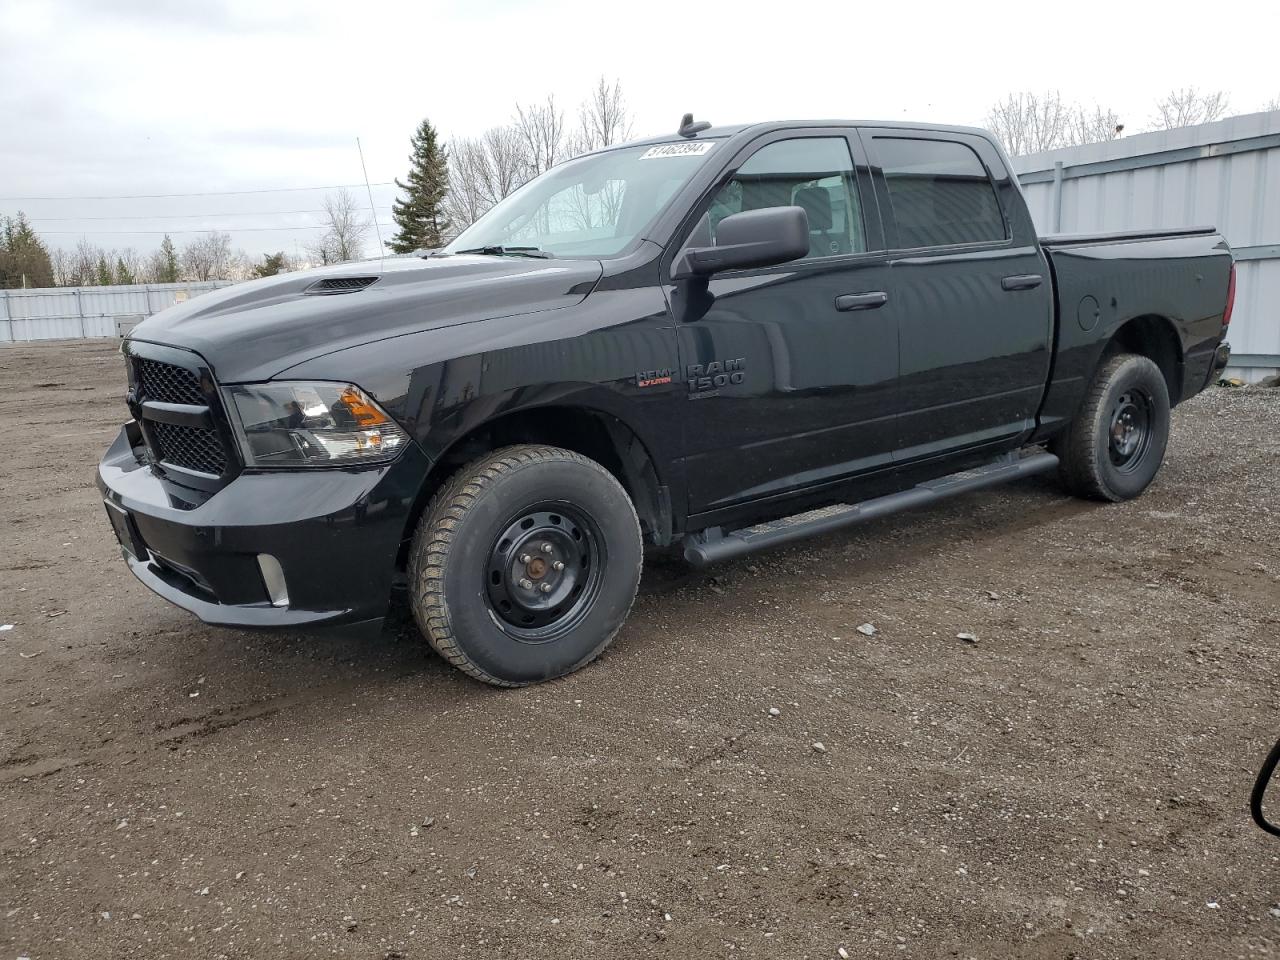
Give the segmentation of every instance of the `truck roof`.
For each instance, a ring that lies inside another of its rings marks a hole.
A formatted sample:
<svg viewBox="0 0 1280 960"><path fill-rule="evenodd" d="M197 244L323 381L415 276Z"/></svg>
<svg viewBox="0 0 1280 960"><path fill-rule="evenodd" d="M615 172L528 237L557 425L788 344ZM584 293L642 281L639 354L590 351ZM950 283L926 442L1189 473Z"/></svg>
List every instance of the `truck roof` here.
<svg viewBox="0 0 1280 960"><path fill-rule="evenodd" d="M686 138L675 132L611 145L603 149L607 150L701 139L730 139L746 133L757 134L789 129L801 129L813 127L877 127L978 135L990 139L990 131L976 127L905 121L875 121L840 119L812 119L806 120L766 121L744 124L713 126Z"/></svg>

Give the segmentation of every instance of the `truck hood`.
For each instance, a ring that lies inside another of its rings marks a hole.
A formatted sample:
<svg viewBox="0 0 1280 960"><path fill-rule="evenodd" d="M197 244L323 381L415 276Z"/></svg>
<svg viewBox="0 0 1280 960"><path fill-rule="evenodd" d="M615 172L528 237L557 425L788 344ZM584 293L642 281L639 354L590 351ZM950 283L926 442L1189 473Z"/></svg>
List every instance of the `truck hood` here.
<svg viewBox="0 0 1280 960"><path fill-rule="evenodd" d="M165 310L136 325L129 338L193 350L202 355L222 383L264 380L298 363L356 345L447 326L557 309L581 302L602 275L602 264L593 260L556 260L456 254L448 257L392 259L354 263L287 274L221 288ZM345 280L352 292L339 292ZM372 281L360 288L357 278Z"/></svg>

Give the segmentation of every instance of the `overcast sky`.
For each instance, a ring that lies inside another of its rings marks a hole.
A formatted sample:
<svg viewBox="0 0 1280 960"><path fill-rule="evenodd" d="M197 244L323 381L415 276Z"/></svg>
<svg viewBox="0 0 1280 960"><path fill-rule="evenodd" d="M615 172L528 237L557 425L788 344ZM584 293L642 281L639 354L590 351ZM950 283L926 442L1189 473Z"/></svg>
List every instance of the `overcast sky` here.
<svg viewBox="0 0 1280 960"><path fill-rule="evenodd" d="M1114 108L1131 133L1147 127L1157 99L1174 86L1227 90L1233 113L1252 113L1280 94L1276 39L1280 34L1280 3L1240 0L1214 5L1199 3L855 3L550 0L476 0L456 3L307 0L0 0L0 215L24 210L51 244L71 248L82 235L103 246L151 250L167 229L180 244L202 229L225 229L250 254L303 247L315 236L323 190L297 190L362 181L355 136L363 142L370 180L383 184L405 173L408 139L421 117L429 117L445 135L472 135L511 118L514 104L555 96L569 114L600 74L621 80L639 136L673 131L683 111L720 123L824 116L980 124L991 103L1013 90L1059 89L1065 99ZM147 199L84 199L233 190L274 192ZM380 221L388 223L393 187L374 186Z"/></svg>

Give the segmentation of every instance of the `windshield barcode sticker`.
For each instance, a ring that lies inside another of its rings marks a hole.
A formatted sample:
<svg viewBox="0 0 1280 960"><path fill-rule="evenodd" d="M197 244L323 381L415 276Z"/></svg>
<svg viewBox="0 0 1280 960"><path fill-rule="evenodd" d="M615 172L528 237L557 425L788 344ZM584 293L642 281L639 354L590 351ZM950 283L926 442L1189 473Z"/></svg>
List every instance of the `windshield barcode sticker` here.
<svg viewBox="0 0 1280 960"><path fill-rule="evenodd" d="M641 160L659 158L695 156L706 155L714 146L714 141L701 141L697 142L671 143L652 147L645 151L639 158Z"/></svg>

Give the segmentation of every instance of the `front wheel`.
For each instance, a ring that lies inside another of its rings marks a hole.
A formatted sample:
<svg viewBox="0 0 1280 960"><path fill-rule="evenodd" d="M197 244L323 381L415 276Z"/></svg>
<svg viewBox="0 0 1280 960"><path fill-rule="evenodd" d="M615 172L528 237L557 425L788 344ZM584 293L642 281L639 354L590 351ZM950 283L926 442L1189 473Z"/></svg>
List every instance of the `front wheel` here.
<svg viewBox="0 0 1280 960"><path fill-rule="evenodd" d="M602 465L571 451L538 444L502 448L460 470L433 498L417 528L411 548L409 582L415 618L431 645L449 662L478 680L498 686L520 686L568 674L595 659L617 634L633 602L641 573L642 545L637 515L624 489Z"/></svg>
<svg viewBox="0 0 1280 960"><path fill-rule="evenodd" d="M1162 463L1170 431L1170 404L1166 382L1158 366L1148 358L1132 354L1117 354L1104 361L1096 374L1079 414L1052 445L1061 460L1060 473L1066 487L1077 496L1119 502L1136 497L1152 482Z"/></svg>

